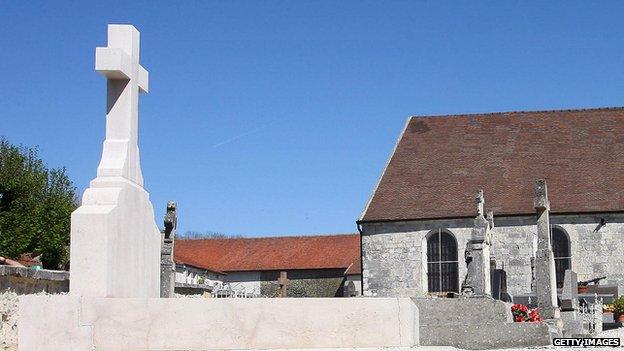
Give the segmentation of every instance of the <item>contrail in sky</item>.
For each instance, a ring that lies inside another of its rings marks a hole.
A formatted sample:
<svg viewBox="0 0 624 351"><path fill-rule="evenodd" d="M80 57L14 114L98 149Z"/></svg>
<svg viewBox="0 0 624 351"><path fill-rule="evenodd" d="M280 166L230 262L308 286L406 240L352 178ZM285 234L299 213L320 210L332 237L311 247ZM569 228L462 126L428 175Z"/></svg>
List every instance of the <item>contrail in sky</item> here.
<svg viewBox="0 0 624 351"><path fill-rule="evenodd" d="M251 135L259 132L263 130L276 123L279 119L277 119L265 125L240 134L226 140L213 145L212 147L215 148L219 147L226 144L233 142L245 136Z"/></svg>

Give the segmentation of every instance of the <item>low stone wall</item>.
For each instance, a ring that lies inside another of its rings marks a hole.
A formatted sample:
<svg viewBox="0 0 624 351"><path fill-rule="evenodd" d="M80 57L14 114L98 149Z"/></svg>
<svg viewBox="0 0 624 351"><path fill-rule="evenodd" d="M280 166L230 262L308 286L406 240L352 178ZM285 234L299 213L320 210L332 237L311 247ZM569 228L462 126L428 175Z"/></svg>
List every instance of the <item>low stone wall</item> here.
<svg viewBox="0 0 624 351"><path fill-rule="evenodd" d="M411 298L419 310L420 344L424 346L450 346L465 349L479 350L518 347L533 347L550 345L551 339L549 328L545 323L514 323L511 311L511 304L489 298L457 298L453 299L439 298Z"/></svg>
<svg viewBox="0 0 624 351"><path fill-rule="evenodd" d="M20 296L19 337L20 351L39 350L149 350L285 349L320 348L352 348L409 347L418 345L418 310L413 302L406 298L345 298L273 299L206 299L82 298L70 295L58 296Z"/></svg>
<svg viewBox="0 0 624 351"><path fill-rule="evenodd" d="M291 270L287 271L288 282L286 286L288 297L343 297L342 286L344 279L344 268L339 269L299 270ZM262 271L260 275L261 282L260 285L260 293L264 296L273 297L278 295L279 288L278 279L281 271Z"/></svg>
<svg viewBox="0 0 624 351"><path fill-rule="evenodd" d="M211 293L213 289L211 286L195 284L185 283L181 283L177 282L175 283L174 292L175 294L186 295L202 295L205 293Z"/></svg>
<svg viewBox="0 0 624 351"><path fill-rule="evenodd" d="M3 266L0 266L0 292L7 291L11 291L20 295L40 293L43 292L51 294L55 294L68 292L69 288L69 272L62 271L42 270L36 270L24 267Z"/></svg>

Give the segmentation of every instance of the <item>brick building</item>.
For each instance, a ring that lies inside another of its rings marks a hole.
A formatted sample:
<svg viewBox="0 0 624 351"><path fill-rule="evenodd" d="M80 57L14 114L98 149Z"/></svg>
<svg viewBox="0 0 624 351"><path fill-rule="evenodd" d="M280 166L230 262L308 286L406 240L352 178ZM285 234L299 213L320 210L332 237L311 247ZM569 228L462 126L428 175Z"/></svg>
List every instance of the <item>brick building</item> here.
<svg viewBox="0 0 624 351"><path fill-rule="evenodd" d="M361 291L360 236L356 234L347 235L295 236L284 237L177 240L175 244L175 265L187 267L198 276L203 277L203 273L196 273L196 269L203 269L206 275L217 276L233 290L253 296L273 297L277 295L279 287L278 279L281 271L287 273L287 296L292 297L326 297L343 296L343 287L353 280L356 290Z"/></svg>
<svg viewBox="0 0 624 351"><path fill-rule="evenodd" d="M551 234L556 263L557 281L561 284L564 270L570 268L578 272L580 280L606 276L606 282L619 285L620 291L624 290L624 132L624 108L605 108L580 110L498 113L469 115L413 117L409 118L384 171L358 222L362 237L362 271L364 295L383 296L409 296L448 291L457 291L465 274L464 251L476 213L474 195L477 189L484 189L486 210L493 210L495 223L492 248L498 267L507 271L509 293L513 294L529 294L531 287L531 260L536 248L536 219L533 207L533 187L535 180L542 178L547 181L551 208Z"/></svg>

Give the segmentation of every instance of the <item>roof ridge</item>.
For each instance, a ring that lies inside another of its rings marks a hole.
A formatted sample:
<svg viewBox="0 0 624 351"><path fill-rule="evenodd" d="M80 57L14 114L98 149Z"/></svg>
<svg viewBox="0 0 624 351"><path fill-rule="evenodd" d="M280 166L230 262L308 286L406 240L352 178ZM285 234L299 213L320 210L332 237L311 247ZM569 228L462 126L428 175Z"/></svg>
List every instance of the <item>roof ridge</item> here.
<svg viewBox="0 0 624 351"><path fill-rule="evenodd" d="M530 114L541 113L554 112L552 113L561 112L571 112L594 111L603 111L620 110L624 110L624 106L617 106L613 107L597 107L581 108L563 109L541 110L525 110L503 111L490 112L474 113L450 114L430 115L411 115L408 119L417 118L426 118L449 117L463 117L486 116L492 115L515 114L526 113Z"/></svg>
<svg viewBox="0 0 624 351"><path fill-rule="evenodd" d="M338 233L334 234L322 234L308 235L304 234L296 235L295 234L280 236L272 236L250 237L234 237L212 238L204 238L194 239L180 238L175 240L186 241L190 241L213 240L248 240L271 239L298 238L305 238L332 237L355 236L359 236L359 233Z"/></svg>

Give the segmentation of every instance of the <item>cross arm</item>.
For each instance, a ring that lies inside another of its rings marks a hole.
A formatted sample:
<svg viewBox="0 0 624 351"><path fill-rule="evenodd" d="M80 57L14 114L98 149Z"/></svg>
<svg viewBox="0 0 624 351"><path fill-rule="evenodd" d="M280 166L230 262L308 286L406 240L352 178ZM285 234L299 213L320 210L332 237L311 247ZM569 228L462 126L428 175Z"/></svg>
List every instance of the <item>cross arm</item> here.
<svg viewBox="0 0 624 351"><path fill-rule="evenodd" d="M104 47L98 47L96 50L96 58L95 69L109 79L133 79L132 66L133 68L131 57L120 48ZM142 92L148 92L149 72L139 64L138 77L136 77L139 88Z"/></svg>
<svg viewBox="0 0 624 351"><path fill-rule="evenodd" d="M147 93L149 88L149 72L144 68L140 65L139 64L138 80L138 84L139 88L142 92Z"/></svg>

